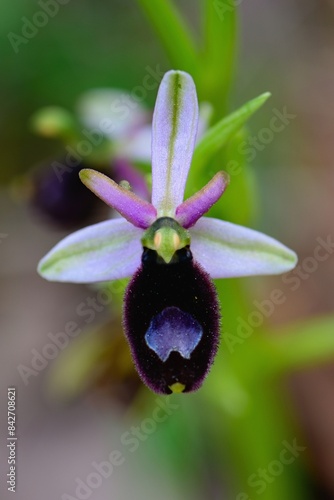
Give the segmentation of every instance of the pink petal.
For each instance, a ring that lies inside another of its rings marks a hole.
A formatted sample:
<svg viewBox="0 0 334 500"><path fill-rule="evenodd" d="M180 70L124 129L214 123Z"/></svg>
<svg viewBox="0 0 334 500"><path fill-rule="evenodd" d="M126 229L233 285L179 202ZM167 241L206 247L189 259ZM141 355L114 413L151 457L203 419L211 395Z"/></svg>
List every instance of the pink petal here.
<svg viewBox="0 0 334 500"><path fill-rule="evenodd" d="M117 184L124 180L128 181L134 193L142 199L146 200L150 199L150 193L146 182L143 174L142 174L134 167L129 163L129 161L123 158L115 158L112 162L112 170L114 179Z"/></svg>
<svg viewBox="0 0 334 500"><path fill-rule="evenodd" d="M77 104L77 109L80 120L88 129L87 133L96 138L102 134L107 137L113 140L118 141L127 136L139 127L143 126L149 119L149 114L143 106L129 93L123 90L111 88L101 88L87 91L80 98Z"/></svg>
<svg viewBox="0 0 334 500"><path fill-rule="evenodd" d="M157 208L159 216L174 216L176 207L183 201L184 191L196 139L198 120L198 106L195 85L190 75L181 71L170 71L165 74L160 85L153 117L152 142L152 203Z"/></svg>
<svg viewBox="0 0 334 500"><path fill-rule="evenodd" d="M135 226L141 228L146 229L153 223L156 218L156 210L151 204L143 200L130 191L120 186L107 176L101 173L91 169L82 169L79 174L82 182L95 194L103 201L111 207L118 211L122 216Z"/></svg>
<svg viewBox="0 0 334 500"><path fill-rule="evenodd" d="M200 217L202 217L218 200L224 192L229 182L229 176L223 172L218 172L211 180L210 182L194 195L176 208L176 219L183 227L187 229L194 225Z"/></svg>

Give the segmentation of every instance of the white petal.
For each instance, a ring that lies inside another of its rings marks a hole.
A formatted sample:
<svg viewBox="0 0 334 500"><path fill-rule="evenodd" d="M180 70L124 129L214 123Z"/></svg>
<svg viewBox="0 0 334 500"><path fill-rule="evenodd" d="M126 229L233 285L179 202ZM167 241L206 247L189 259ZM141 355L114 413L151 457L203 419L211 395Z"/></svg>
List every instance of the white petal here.
<svg viewBox="0 0 334 500"><path fill-rule="evenodd" d="M194 257L213 278L223 278L284 273L294 268L297 262L297 257L295 253L277 240L257 231L248 228L212 218L202 218L189 230L191 237L191 249Z"/></svg>
<svg viewBox="0 0 334 500"><path fill-rule="evenodd" d="M195 85L190 75L181 71L169 71L165 75L160 85L153 117L152 140L152 202L158 211L159 216L174 216L176 207L183 202L184 191L195 143L198 123L198 106Z"/></svg>
<svg viewBox="0 0 334 500"><path fill-rule="evenodd" d="M84 228L68 236L58 243L40 262L38 266L38 274L51 281L56 281L80 283L89 283L119 279L131 276L140 265L141 261L142 248L140 239L143 231L133 226L123 219L113 219Z"/></svg>
<svg viewBox="0 0 334 500"><path fill-rule="evenodd" d="M119 212L124 218L137 227L146 229L153 223L156 218L156 209L148 202L140 198L131 191L124 188L108 177L100 172L92 169L82 169L79 174L81 180L85 185L89 189L104 202Z"/></svg>

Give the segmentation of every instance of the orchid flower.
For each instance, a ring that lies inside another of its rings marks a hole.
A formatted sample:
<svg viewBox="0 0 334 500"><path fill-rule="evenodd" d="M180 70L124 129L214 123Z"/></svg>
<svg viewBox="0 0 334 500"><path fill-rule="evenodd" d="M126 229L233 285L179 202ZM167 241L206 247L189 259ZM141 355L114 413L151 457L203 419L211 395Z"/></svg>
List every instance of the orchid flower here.
<svg viewBox="0 0 334 500"><path fill-rule="evenodd" d="M228 175L219 171L208 184L187 200L183 201L185 186L196 140L198 121L198 106L195 85L189 74L179 71L170 71L164 76L159 89L153 117L152 136L152 203L147 202L103 174L87 168L80 172L81 181L101 199L121 214L124 219L113 219L79 230L58 243L39 263L38 272L48 280L84 283L107 281L132 276L125 293L124 308L124 328L136 367L143 381L155 392L164 394L193 391L200 387L211 366L219 345L220 309L212 278L223 278L280 273L291 270L297 262L296 254L278 241L257 231L217 219L202 217L223 194L228 184Z"/></svg>

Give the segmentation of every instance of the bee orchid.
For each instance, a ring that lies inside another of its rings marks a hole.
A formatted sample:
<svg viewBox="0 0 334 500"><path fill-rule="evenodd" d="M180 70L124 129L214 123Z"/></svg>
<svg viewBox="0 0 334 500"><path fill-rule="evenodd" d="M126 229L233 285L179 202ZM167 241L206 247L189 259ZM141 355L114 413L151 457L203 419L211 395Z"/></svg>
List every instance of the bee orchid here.
<svg viewBox="0 0 334 500"><path fill-rule="evenodd" d="M280 273L291 270L297 262L296 254L278 241L257 231L224 221L203 216L222 195L228 184L228 175L219 171L208 184L187 200L183 201L185 187L195 145L198 123L198 105L195 85L189 74L179 71L168 71L161 82L154 111L152 131L152 204L140 198L124 184L119 185L103 174L87 168L80 172L81 181L94 193L124 217L106 221L77 231L57 244L39 263L38 271L47 280L86 283L108 281L131 276L124 298L124 328L136 367L142 379L153 391L163 394L194 391L200 387L212 364L219 345L220 307L212 279Z"/></svg>

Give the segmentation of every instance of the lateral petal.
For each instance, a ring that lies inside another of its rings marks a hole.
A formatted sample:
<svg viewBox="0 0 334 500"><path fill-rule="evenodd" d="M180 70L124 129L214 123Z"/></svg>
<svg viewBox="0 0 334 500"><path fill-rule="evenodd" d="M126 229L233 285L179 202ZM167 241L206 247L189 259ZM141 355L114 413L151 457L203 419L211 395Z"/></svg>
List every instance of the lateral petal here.
<svg viewBox="0 0 334 500"><path fill-rule="evenodd" d="M79 174L81 180L85 186L89 189L108 205L116 210L126 219L135 226L141 228L146 229L153 223L156 218L156 209L148 202L140 198L130 191L122 187L105 175L97 171L90 169L82 169Z"/></svg>
<svg viewBox="0 0 334 500"><path fill-rule="evenodd" d="M229 175L223 172L218 172L211 180L210 182L199 191L176 208L176 219L183 227L187 229L194 225L200 217L202 217L218 200L224 192L229 182Z"/></svg>

